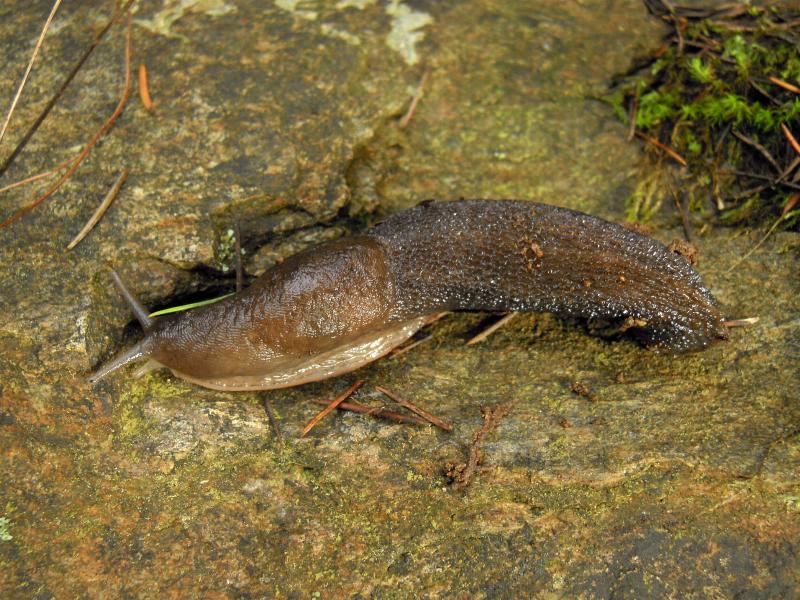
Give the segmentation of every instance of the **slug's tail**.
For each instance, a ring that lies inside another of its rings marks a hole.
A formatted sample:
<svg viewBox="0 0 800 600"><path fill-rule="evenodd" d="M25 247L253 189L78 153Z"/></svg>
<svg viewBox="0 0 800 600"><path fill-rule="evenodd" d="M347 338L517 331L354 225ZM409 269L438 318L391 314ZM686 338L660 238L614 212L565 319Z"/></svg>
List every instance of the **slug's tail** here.
<svg viewBox="0 0 800 600"><path fill-rule="evenodd" d="M148 356L150 353L151 339L145 338L130 348L117 355L109 361L102 365L93 373L89 375L88 380L92 385L110 373L137 359Z"/></svg>

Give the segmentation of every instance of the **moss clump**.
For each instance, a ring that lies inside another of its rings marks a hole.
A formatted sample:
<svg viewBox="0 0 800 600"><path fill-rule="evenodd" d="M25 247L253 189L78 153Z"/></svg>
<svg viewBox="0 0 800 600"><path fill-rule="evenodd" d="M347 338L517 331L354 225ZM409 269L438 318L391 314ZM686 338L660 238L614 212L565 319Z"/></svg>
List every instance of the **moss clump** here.
<svg viewBox="0 0 800 600"><path fill-rule="evenodd" d="M0 541L9 541L13 539L13 537L10 532L10 528L11 522L7 517L0 517Z"/></svg>
<svg viewBox="0 0 800 600"><path fill-rule="evenodd" d="M666 195L686 191L689 209L716 213L722 223L739 223L782 214L784 225L797 227L800 211L794 209L800 193L799 153L792 146L786 131L800 139L800 7L788 3L761 8L745 4L727 5L716 10L677 6L658 0L644 0L651 11L673 27L663 46L651 57L618 80L608 98L619 115L652 148L660 164L666 161L686 163L679 182L672 169L659 169L637 189L628 202L628 218L646 221L659 207Z"/></svg>

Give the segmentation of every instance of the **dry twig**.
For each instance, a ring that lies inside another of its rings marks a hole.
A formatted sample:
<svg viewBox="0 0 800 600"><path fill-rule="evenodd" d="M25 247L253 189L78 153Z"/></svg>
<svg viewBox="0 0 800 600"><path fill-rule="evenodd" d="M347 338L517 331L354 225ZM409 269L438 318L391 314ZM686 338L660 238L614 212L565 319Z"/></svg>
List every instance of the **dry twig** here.
<svg viewBox="0 0 800 600"><path fill-rule="evenodd" d="M236 292L240 292L243 288L244 277L243 272L241 246L241 231L239 221L237 218L234 222L235 245L236 261L235 259L236 277Z"/></svg>
<svg viewBox="0 0 800 600"><path fill-rule="evenodd" d="M311 419L302 431L299 437L303 437L323 418L335 409L358 389L365 382L362 380L358 380L338 396L328 403L326 407Z"/></svg>
<svg viewBox="0 0 800 600"><path fill-rule="evenodd" d="M281 429L272 409L271 404L266 395L262 395L262 405L267 415L276 438L280 452L284 447L284 438Z"/></svg>
<svg viewBox="0 0 800 600"><path fill-rule="evenodd" d="M372 407L358 403L345 401L338 405L336 409L364 414L397 422L429 426L428 422L418 417L411 415L406 415L381 408ZM314 400L315 403L326 406L329 402L322 400Z"/></svg>
<svg viewBox="0 0 800 600"><path fill-rule="evenodd" d="M131 70L131 17L129 12L128 17L128 25L126 37L125 62L125 80L123 93L115 110L109 118L96 132L78 156L75 162L61 178L46 192L31 203L3 221L0 225L1 229L15 222L35 208L59 189L63 183L69 179L99 140L112 126L121 113L127 101L130 92Z"/></svg>
<svg viewBox="0 0 800 600"><path fill-rule="evenodd" d="M496 331L516 317L520 313L512 312L507 314L479 333L471 338L466 343L467 346L471 346L483 341Z"/></svg>
<svg viewBox="0 0 800 600"><path fill-rule="evenodd" d="M685 159L673 149L654 138L645 135L637 131L636 136L667 153L673 159L683 166L687 166L687 163Z"/></svg>
<svg viewBox="0 0 800 600"><path fill-rule="evenodd" d="M795 93L800 95L800 88L771 75L769 79L771 82L787 90Z"/></svg>
<svg viewBox="0 0 800 600"><path fill-rule="evenodd" d="M773 166L777 173L781 173L782 169L777 162L767 150L764 146L741 133L736 131L733 131L734 136L759 151L764 158Z"/></svg>
<svg viewBox="0 0 800 600"><path fill-rule="evenodd" d="M430 423L446 431L451 432L453 428L452 426L444 421L411 403L390 390L380 386L376 386L375 389L379 392L385 395L405 408L415 413Z"/></svg>
<svg viewBox="0 0 800 600"><path fill-rule="evenodd" d="M747 326L752 325L757 323L761 319L758 317L752 317L748 318L739 319L735 320L723 321L722 325L729 328Z"/></svg>
<svg viewBox="0 0 800 600"><path fill-rule="evenodd" d="M446 476L451 479L453 489L459 490L469 486L474 475L478 470L478 466L481 461L480 446L484 438L496 428L501 420L505 417L516 404L516 399L509 402L493 406L481 407L481 411L483 422L481 426L475 433L469 446L467 462L459 465L448 464L445 469Z"/></svg>
<svg viewBox="0 0 800 600"><path fill-rule="evenodd" d="M682 226L684 231L684 236L687 242L692 245L695 245L695 240L691 224L689 212L688 201L684 203L681 198L681 195L674 190L672 190L673 194L673 198L680 215L681 215Z"/></svg>
<svg viewBox="0 0 800 600"><path fill-rule="evenodd" d="M790 189L800 190L800 185L786 181L781 176L777 179L755 173L731 169L720 169L719 173L731 174L771 182L773 185L786 187ZM786 174L791 171L785 171Z"/></svg>
<svg viewBox="0 0 800 600"><path fill-rule="evenodd" d="M129 13L126 39L125 62L126 66L124 90L115 111L94 135L87 144L67 172L60 178L56 184L26 207L0 223L1 229L17 221L57 191L61 186L77 169L97 142L111 127L123 110L130 91L131 51L131 22Z"/></svg>
<svg viewBox="0 0 800 600"><path fill-rule="evenodd" d="M417 106L423 95L424 89L430 74L430 69L426 68L418 85L409 105L408 109L405 114L401 119L398 126L402 129L407 127L416 110Z"/></svg>
<svg viewBox="0 0 800 600"><path fill-rule="evenodd" d="M800 144L792 134L788 127L783 123L781 123L781 128L787 140L798 155L800 155Z"/></svg>
<svg viewBox="0 0 800 600"><path fill-rule="evenodd" d="M2 142L14 111L40 49L47 31L60 5L62 0L55 0L50 13L44 25L22 79L8 111L5 121L0 131L0 142Z"/></svg>
<svg viewBox="0 0 800 600"><path fill-rule="evenodd" d="M119 14L123 14L130 8L134 0L128 0L118 13L116 10L115 13L98 33L92 42L67 76L62 84L45 106L37 118L22 137L15 148L0 166L0 176L2 176L26 145L30 139L38 129L79 71L93 52L107 32L116 21Z"/></svg>
<svg viewBox="0 0 800 600"><path fill-rule="evenodd" d="M738 260L725 272L728 273L734 270L743 262L753 254L769 237L792 209L800 200L800 194L793 194L784 208L781 215L773 224L759 242Z"/></svg>
<svg viewBox="0 0 800 600"><path fill-rule="evenodd" d="M114 184L107 194L102 202L95 211L89 220L81 230L67 246L67 250L71 250L84 239L96 224L102 217L116 197L118 193L125 181L129 173L128 169L124 169L118 177Z"/></svg>
<svg viewBox="0 0 800 600"><path fill-rule="evenodd" d="M148 76L146 67L144 63L139 64L138 78L139 84L139 94L143 105L148 111L152 111L154 107L149 91Z"/></svg>
<svg viewBox="0 0 800 600"><path fill-rule="evenodd" d="M0 194L5 192L49 176L54 174L60 171L64 168L68 166L77 159L77 154L69 159L63 162L50 171L44 172L7 185L1 188L0 189Z"/></svg>
<svg viewBox="0 0 800 600"><path fill-rule="evenodd" d="M781 182L791 174L798 165L800 165L800 156L797 156L792 162L785 170L783 170L780 176L776 182L777 183Z"/></svg>
<svg viewBox="0 0 800 600"><path fill-rule="evenodd" d="M402 355L423 343L429 341L434 336L428 335L409 344L405 346L396 348L391 351L389 358L392 359Z"/></svg>
<svg viewBox="0 0 800 600"><path fill-rule="evenodd" d="M795 193L788 199L781 212L781 216L784 217L790 212L795 209L795 208L800 202L800 193Z"/></svg>

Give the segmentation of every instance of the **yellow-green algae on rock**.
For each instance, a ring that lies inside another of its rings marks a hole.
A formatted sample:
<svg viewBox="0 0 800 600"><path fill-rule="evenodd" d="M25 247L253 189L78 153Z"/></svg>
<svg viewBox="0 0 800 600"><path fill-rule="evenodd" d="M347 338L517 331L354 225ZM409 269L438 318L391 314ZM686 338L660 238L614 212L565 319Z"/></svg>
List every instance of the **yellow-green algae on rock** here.
<svg viewBox="0 0 800 600"><path fill-rule="evenodd" d="M431 327L432 340L395 359L381 361L351 376L269 394L287 441L280 451L257 395L211 393L155 372L137 381L124 372L91 389L83 375L137 332L124 327L131 318L108 284L107 265L117 266L150 307L233 287L217 245L238 214L246 244L245 268L253 274L288 251L368 221L367 209L386 214L429 197L509 196L556 203L618 220L637 177L638 151L607 107L593 100L639 51L652 50L662 32L637 0L577 2L401 2L429 16L413 67L385 43L393 24L384 2L300 2L313 21L269 3L240 1L233 11L184 10L164 33L134 25L135 60L147 63L156 111L151 115L132 97L122 117L68 186L0 237L0 519L0 595L11 598L84 597L424 597L797 596L798 588L800 413L795 392L799 361L796 233L776 235L733 271L728 271L759 237L746 231L713 228L699 236L700 270L729 317L761 317L757 326L732 330L730 340L701 353L677 358L585 335L580 326L543 315L522 315L475 348L463 345L483 317L453 314ZM7 176L11 182L64 160L112 110L122 80L123 29L113 29ZM64 3L1 151L12 146L113 6ZM337 412L300 441L295 434L319 408L311 400L334 397L357 377L368 380L358 401L380 403L371 386L385 385L455 425L452 434ZM0 42L9 67L0 74L0 106L6 106L45 12L24 2L0 7ZM483 444L484 469L465 492L452 492L442 472L446 463L463 461L483 406L511 400L517 405ZM62 251L124 165L132 171L125 188L92 234L69 255ZM426 68L431 74L408 128L396 126ZM654 235L666 243L681 234L676 218L668 211L656 217ZM138 4L134 22L151 20L178 4L149 0ZM16 190L3 198L2 211L23 204L32 192ZM578 380L590 388L595 402L569 391ZM359 36L358 45L330 35L332 29Z"/></svg>

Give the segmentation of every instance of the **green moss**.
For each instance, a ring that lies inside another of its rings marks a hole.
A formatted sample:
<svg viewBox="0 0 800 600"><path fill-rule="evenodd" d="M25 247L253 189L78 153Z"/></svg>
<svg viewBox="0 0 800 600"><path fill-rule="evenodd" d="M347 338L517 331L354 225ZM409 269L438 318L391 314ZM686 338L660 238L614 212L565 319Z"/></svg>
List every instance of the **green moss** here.
<svg viewBox="0 0 800 600"><path fill-rule="evenodd" d="M800 41L799 10L753 8L736 16L715 15L709 19L697 18L696 13L676 8L665 10L663 18L673 26L678 22L682 35L670 34L667 47L645 67L625 78L607 98L621 118L628 123L634 117L636 129L671 148L687 162L694 181L682 181L680 187L696 198L701 196L700 188L705 188L704 197L714 199L709 205L726 224L776 216L794 190L777 178L774 162L786 170L797 154L786 142L782 127L796 130L800 116L800 97L773 81L777 75L796 87L800 81L800 58L797 51ZM628 199L628 219L644 221L650 218L674 188L668 185L655 188L646 183ZM659 161L672 160L662 151L648 145ZM747 192L762 186L755 200ZM732 171L753 173L755 177L736 175ZM696 201L691 208L703 208ZM764 149L774 160L766 159Z"/></svg>
<svg viewBox="0 0 800 600"><path fill-rule="evenodd" d="M689 74L696 82L703 84L711 84L716 81L714 74L714 70L712 65L703 61L703 59L699 57L693 57L687 61L686 66Z"/></svg>

